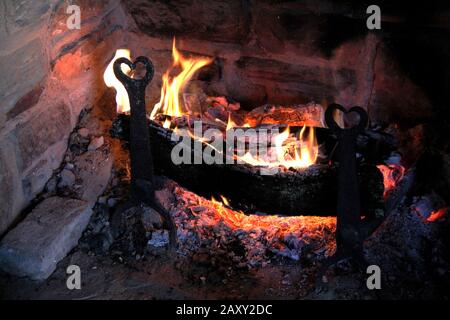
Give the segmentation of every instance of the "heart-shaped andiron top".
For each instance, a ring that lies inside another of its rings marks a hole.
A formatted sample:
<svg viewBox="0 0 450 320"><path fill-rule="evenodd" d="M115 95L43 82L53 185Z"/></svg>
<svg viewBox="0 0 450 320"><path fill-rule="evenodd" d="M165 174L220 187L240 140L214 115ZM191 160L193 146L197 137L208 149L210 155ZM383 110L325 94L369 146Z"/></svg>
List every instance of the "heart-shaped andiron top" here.
<svg viewBox="0 0 450 320"><path fill-rule="evenodd" d="M341 105L334 103L329 105L325 113L325 120L327 125L330 129L336 133L338 133L344 130L350 130L355 132L355 133L363 131L367 127L368 121L368 116L366 111L362 108L358 106L355 106L347 110ZM355 126L351 128L342 128L336 123L334 119L333 114L335 110L339 110L345 114L356 113L359 115L359 123Z"/></svg>
<svg viewBox="0 0 450 320"><path fill-rule="evenodd" d="M143 56L139 56L133 63L126 58L122 57L116 60L113 65L114 73L117 79L126 87L130 85L137 86L145 86L152 80L154 73L154 68L152 62L147 58ZM135 70L139 63L143 64L146 70L146 74L140 79L134 79L123 73L121 66L122 64L126 64L131 70Z"/></svg>

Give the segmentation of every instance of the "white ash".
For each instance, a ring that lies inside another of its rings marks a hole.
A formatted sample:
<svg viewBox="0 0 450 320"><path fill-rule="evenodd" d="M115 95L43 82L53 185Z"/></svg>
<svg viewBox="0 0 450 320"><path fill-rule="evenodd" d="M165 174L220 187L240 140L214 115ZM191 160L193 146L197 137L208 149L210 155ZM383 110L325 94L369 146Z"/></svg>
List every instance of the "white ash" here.
<svg viewBox="0 0 450 320"><path fill-rule="evenodd" d="M148 245L151 246L158 248L167 246L169 243L169 234L167 230L158 230L160 231L156 231L152 232L151 238L148 242Z"/></svg>
<svg viewBox="0 0 450 320"><path fill-rule="evenodd" d="M177 228L178 253L189 257L206 248L211 255L219 254L226 254L237 266L251 268L266 265L271 262L272 257L284 257L297 261L307 257L313 257L321 259L331 255L335 249L335 218L329 217L298 216L294 217L246 215L241 212L234 211L217 202L209 201L176 185L172 191L175 197L170 208L166 207L171 213Z"/></svg>
<svg viewBox="0 0 450 320"><path fill-rule="evenodd" d="M76 178L73 172L67 169L63 169L61 173L61 178L59 184L58 182L58 187L61 188L66 187L70 187L74 185L76 180Z"/></svg>

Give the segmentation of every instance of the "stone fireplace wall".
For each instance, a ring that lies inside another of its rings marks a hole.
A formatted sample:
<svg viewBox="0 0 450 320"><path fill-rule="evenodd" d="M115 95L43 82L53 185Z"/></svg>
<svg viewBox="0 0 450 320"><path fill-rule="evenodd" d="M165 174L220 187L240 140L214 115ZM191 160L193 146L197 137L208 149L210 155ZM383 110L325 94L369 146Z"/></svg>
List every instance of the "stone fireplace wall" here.
<svg viewBox="0 0 450 320"><path fill-rule="evenodd" d="M91 108L104 92L102 75L112 51L121 40L126 20L119 1L73 1L81 7L82 25L81 30L68 30L66 22L69 16L66 12L68 5L73 2L56 0L46 1L7 1L0 2L0 97L0 235L18 219L19 214L43 188L55 169L59 167L66 149L69 135L76 125L81 110Z"/></svg>
<svg viewBox="0 0 450 320"><path fill-rule="evenodd" d="M149 109L159 98L162 74L171 63L172 38L176 36L178 48L185 53L215 57L214 63L200 72L189 89L211 95L226 95L240 102L244 108L252 108L265 103L284 104L314 101L324 104L334 101L346 106L361 105L369 111L373 122L388 123L401 121L410 127L431 117L436 106L442 107L447 100L449 40L448 10L424 9L425 19L414 20L420 27L415 35L403 26L410 14L384 3L381 31L369 31L366 27L366 6L357 1L350 1L196 0L84 0L12 1L7 0L0 3L0 102L0 235L18 219L19 214L44 187L52 173L61 163L69 135L75 126L81 110L91 108L104 95L103 72L117 48L129 47L133 56L146 55L154 62L156 74L146 94ZM66 23L68 16L66 9L70 3L81 6L81 30L68 30ZM437 85L428 88L421 80L433 68ZM399 52L393 45L399 39L408 45ZM424 59L415 60L418 51Z"/></svg>

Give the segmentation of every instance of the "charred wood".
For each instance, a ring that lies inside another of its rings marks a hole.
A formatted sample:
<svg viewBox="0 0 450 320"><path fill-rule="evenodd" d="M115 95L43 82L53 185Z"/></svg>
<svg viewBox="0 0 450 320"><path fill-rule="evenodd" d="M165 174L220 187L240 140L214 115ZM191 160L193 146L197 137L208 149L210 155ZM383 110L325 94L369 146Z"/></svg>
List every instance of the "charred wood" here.
<svg viewBox="0 0 450 320"><path fill-rule="evenodd" d="M290 215L315 215L330 216L336 214L337 194L337 165L317 164L302 170L289 170L281 171L274 175L261 175L259 169L246 164L185 164L175 165L171 159L172 148L177 142L171 141L171 131L164 128L150 120L148 127L151 133L151 147L153 151L155 173L172 178L182 185L201 195L208 197L222 195L228 198L233 206L244 210L261 211L266 213ZM362 208L361 215L370 216L379 215L384 210L383 193L384 188L382 175L374 165L361 164L358 168L358 175L361 197ZM129 116L121 114L114 122L111 131L111 135L128 141Z"/></svg>

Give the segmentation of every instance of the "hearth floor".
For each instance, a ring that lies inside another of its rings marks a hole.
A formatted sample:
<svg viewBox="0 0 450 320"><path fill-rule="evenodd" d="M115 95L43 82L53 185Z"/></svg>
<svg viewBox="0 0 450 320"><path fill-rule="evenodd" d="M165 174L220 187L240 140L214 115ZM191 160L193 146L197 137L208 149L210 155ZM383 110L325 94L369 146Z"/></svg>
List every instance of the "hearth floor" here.
<svg viewBox="0 0 450 320"><path fill-rule="evenodd" d="M353 298L360 299L368 299L376 297L359 286L365 283L358 274L348 274L344 276L337 276L328 284L329 288L321 293L314 290L315 274L318 266L306 267L301 267L297 264L286 262L239 274L232 278L222 279L217 278L207 279L203 282L193 279L189 273L178 268L176 258L172 258L165 253L151 253L138 260L116 261L108 256L96 256L89 254L83 250L76 248L63 260L59 263L55 272L46 280L42 282L33 281L4 274L0 274L0 298L5 299L73 299L80 300L113 299L305 299L330 299L334 298L345 299ZM66 286L67 275L66 270L70 264L76 264L81 268L82 290L69 290ZM197 271L193 268L190 272Z"/></svg>

